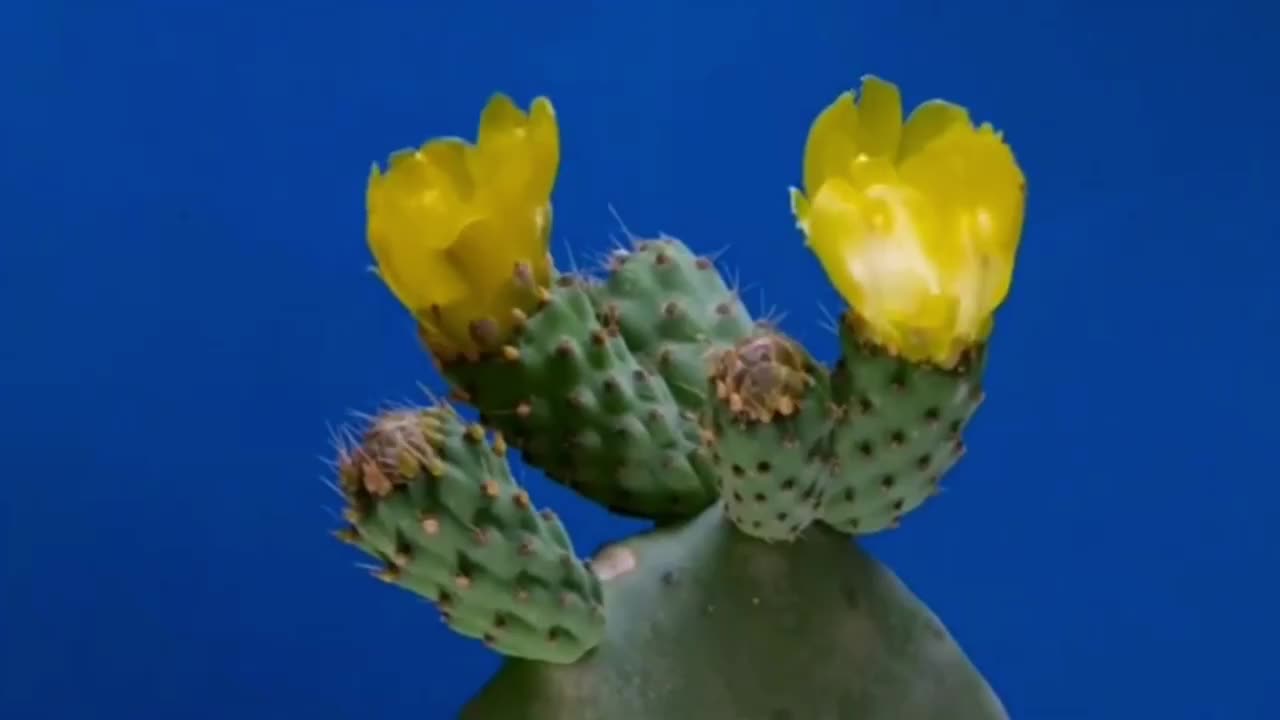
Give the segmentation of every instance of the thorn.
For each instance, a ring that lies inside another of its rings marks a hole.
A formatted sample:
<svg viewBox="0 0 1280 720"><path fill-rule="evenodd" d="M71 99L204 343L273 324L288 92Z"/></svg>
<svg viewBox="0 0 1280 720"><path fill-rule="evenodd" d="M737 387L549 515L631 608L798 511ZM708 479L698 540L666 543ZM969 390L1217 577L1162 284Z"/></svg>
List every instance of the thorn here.
<svg viewBox="0 0 1280 720"><path fill-rule="evenodd" d="M513 363L519 361L521 354L517 347L508 344L503 346L501 351L504 359L508 362L512 362Z"/></svg>
<svg viewBox="0 0 1280 720"><path fill-rule="evenodd" d="M501 457L506 455L508 447L504 437L501 432L496 432L491 446L495 454Z"/></svg>
<svg viewBox="0 0 1280 720"><path fill-rule="evenodd" d="M482 489L486 497L493 499L500 497L500 485L495 481L490 479L483 482Z"/></svg>
<svg viewBox="0 0 1280 720"><path fill-rule="evenodd" d="M432 516L426 516L421 519L420 524L424 534L428 536L434 536L438 535L441 529L441 525L439 520Z"/></svg>

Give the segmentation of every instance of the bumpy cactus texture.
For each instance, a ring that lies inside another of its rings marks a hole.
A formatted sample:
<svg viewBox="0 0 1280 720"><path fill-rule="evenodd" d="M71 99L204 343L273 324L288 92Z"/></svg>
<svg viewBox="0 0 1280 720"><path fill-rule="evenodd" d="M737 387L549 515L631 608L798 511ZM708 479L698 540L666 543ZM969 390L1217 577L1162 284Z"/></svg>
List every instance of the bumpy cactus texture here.
<svg viewBox="0 0 1280 720"><path fill-rule="evenodd" d="M840 356L828 365L770 323L754 320L713 262L672 237L630 241L597 271L560 273L547 250L560 140L554 108L542 97L526 113L500 94L482 111L476 145L450 137L393 155L388 172L370 178L368 239L380 276L408 311L450 392L450 402L380 413L341 454L339 465L348 523L337 535L376 561L375 576L434 602L450 627L510 658L464 713L466 720L995 720L1007 716L991 689L928 608L850 539L894 528L933 495L964 451L963 435L981 402L994 310L1007 294L1021 229L1025 184L1009 149L989 125L974 127L964 109L939 100L925 103L904 121L897 87L869 76L858 102L847 92L820 114L805 145L804 190L791 193L798 229L849 306L840 323ZM565 527L512 479L509 455L615 513L653 520L653 530L608 546L589 561L580 560Z"/></svg>
<svg viewBox="0 0 1280 720"><path fill-rule="evenodd" d="M399 410L377 417L358 446L345 453L340 465L341 487L348 500L349 527L340 531L340 537L383 561L377 576L433 600L450 627L507 654L553 662L574 661L602 638L604 622L600 581L577 557L561 521L550 511L538 511L510 475L501 438L491 444L479 425L465 426L452 407L436 407L424 410Z"/></svg>
<svg viewBox="0 0 1280 720"><path fill-rule="evenodd" d="M519 660L509 662L462 713L463 720L998 720L1007 717L1001 703L937 618L890 572L834 530L817 525L793 543L761 543L735 530L715 507L694 520L604 548L592 562L605 580L608 629L601 646L575 664L557 665Z"/></svg>

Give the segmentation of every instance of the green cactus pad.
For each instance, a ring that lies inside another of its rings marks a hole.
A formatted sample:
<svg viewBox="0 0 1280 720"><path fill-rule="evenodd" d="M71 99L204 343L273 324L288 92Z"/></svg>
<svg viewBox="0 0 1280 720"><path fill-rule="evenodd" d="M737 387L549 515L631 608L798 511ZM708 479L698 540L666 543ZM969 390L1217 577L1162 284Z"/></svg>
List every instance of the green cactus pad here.
<svg viewBox="0 0 1280 720"><path fill-rule="evenodd" d="M705 414L704 426L728 516L744 533L768 541L793 540L817 517L822 506L833 458L830 449L830 432L837 410L831 399L826 372L798 344L773 331L761 328L752 336L719 353L710 371L709 392L713 397Z"/></svg>
<svg viewBox="0 0 1280 720"><path fill-rule="evenodd" d="M510 660L461 714L461 720L1007 720L1001 702L938 618L896 576L842 535L816 522L796 542L765 544L736 531L724 518L719 503L693 520L606 547L590 563L603 580L608 620L605 640L577 664L559 665Z"/></svg>
<svg viewBox="0 0 1280 720"><path fill-rule="evenodd" d="M617 250L610 256L608 279L594 291L605 322L616 325L632 352L643 365L661 375L682 409L700 412L704 406L709 354L749 336L753 326L751 317L737 294L728 288L711 260L694 254L686 245L671 237L636 242L632 250Z"/></svg>
<svg viewBox="0 0 1280 720"><path fill-rule="evenodd" d="M345 451L340 462L341 488L348 503L346 515L351 525L338 533L339 537L382 561L377 577L425 597L437 605L446 623L458 633L482 640L503 654L553 663L573 662L598 643L605 629L600 581L576 556L563 524L549 511L538 512L510 475L501 438L490 442L480 425L466 426L451 408L439 406L430 409L387 412L375 418L359 446Z"/></svg>
<svg viewBox="0 0 1280 720"><path fill-rule="evenodd" d="M915 509L938 490L940 479L963 454L962 432L983 398L981 379L986 359L986 347L972 347L955 368L947 369L904 361L861 339L855 317L851 314L841 326L842 357L832 373L832 394L843 410L832 437L840 472L832 479L822 514L823 521L846 533L868 534L896 526L903 515Z"/></svg>
<svg viewBox="0 0 1280 720"><path fill-rule="evenodd" d="M464 359L442 366L464 399L476 407L487 424L502 431L521 452L525 461L544 470L548 476L618 513L657 519L692 516L716 500L715 475L701 450L696 415L680 409L663 379L636 359L617 327L601 323L586 279L563 275L533 314L519 322L517 334L509 343L478 359Z"/></svg>

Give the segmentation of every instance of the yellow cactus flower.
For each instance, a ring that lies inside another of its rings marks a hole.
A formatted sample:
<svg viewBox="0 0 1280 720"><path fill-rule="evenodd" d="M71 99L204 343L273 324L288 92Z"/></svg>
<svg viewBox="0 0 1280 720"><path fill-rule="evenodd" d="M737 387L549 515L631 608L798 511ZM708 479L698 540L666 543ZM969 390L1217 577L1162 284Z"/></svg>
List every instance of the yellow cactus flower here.
<svg viewBox="0 0 1280 720"><path fill-rule="evenodd" d="M908 359L951 367L966 348L990 334L993 314L1008 292L1024 219L1025 179L1009 147L989 124L974 127L965 108L940 100L924 102L903 123L901 98L897 86L873 76L865 76L856 103L852 92L844 92L815 119L808 137L804 157L804 190L791 188L792 206L798 225L836 289L850 305L863 333L871 340Z"/></svg>
<svg viewBox="0 0 1280 720"><path fill-rule="evenodd" d="M424 340L437 359L448 360L460 355L473 356L510 331L516 310L529 310L552 274L548 243L551 220L551 195L559 165L559 130L552 103L542 96L534 100L527 115L504 94L494 94L482 112L475 144L453 137L433 138L420 147L391 154L385 174L375 164L367 186L367 237L380 278L418 320Z"/></svg>

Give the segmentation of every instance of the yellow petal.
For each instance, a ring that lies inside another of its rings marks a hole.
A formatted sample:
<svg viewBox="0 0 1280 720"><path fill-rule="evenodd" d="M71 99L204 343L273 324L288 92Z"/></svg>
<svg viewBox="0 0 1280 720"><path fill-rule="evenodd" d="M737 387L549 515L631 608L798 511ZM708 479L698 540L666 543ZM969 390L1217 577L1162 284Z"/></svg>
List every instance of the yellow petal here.
<svg viewBox="0 0 1280 720"><path fill-rule="evenodd" d="M553 105L548 98L539 96L533 100L529 117L529 143L533 164L532 173L527 190L529 197L536 202L542 202L550 197L557 177L560 157L560 143L558 122Z"/></svg>
<svg viewBox="0 0 1280 720"><path fill-rule="evenodd" d="M1010 286L1014 261L1022 230L1025 207L1024 178L1010 150L988 126L977 130L954 126L908 159L899 170L903 181L931 200L944 220L946 245L963 251L966 258L961 262L943 267L955 288L964 287L968 296L965 326L975 327L1004 300Z"/></svg>
<svg viewBox="0 0 1280 720"><path fill-rule="evenodd" d="M533 115L527 118L506 95L497 94L489 102L482 114L476 147L470 156L470 166L487 203L505 207L523 204L539 205L545 202L554 184L559 158L559 139L555 116L549 100L540 97L532 106Z"/></svg>
<svg viewBox="0 0 1280 720"><path fill-rule="evenodd" d="M806 143L804 161L804 190L812 195L816 193L827 178L842 174L858 152L857 142L858 112L852 93L846 92L840 95L818 115L810 129Z"/></svg>
<svg viewBox="0 0 1280 720"><path fill-rule="evenodd" d="M474 195L474 182L468 167L467 158L469 147L466 142L458 138L447 137L431 140L423 146L419 154L430 169L430 179L435 183L449 187L459 202L465 202Z"/></svg>
<svg viewBox="0 0 1280 720"><path fill-rule="evenodd" d="M806 242L808 242L808 218L810 207L809 202L801 190L792 186L789 190L789 195L791 210L796 222L797 227L806 233Z"/></svg>
<svg viewBox="0 0 1280 720"><path fill-rule="evenodd" d="M965 108L940 99L926 101L915 108L904 125L898 155L898 161L902 162L921 150L930 142L954 127L972 127L969 115Z"/></svg>
<svg viewBox="0 0 1280 720"><path fill-rule="evenodd" d="M923 236L936 232L935 223L922 199L901 188L877 186L869 192L862 192L838 178L827 182L813 199L809 215L810 245L837 291L871 323L883 326L936 327L946 323L951 307L939 297L940 284L933 266L920 240Z"/></svg>
<svg viewBox="0 0 1280 720"><path fill-rule="evenodd" d="M895 158L902 130L902 105L900 93L897 86L872 75L863 76L858 109L860 125L858 132L858 151L874 157Z"/></svg>

